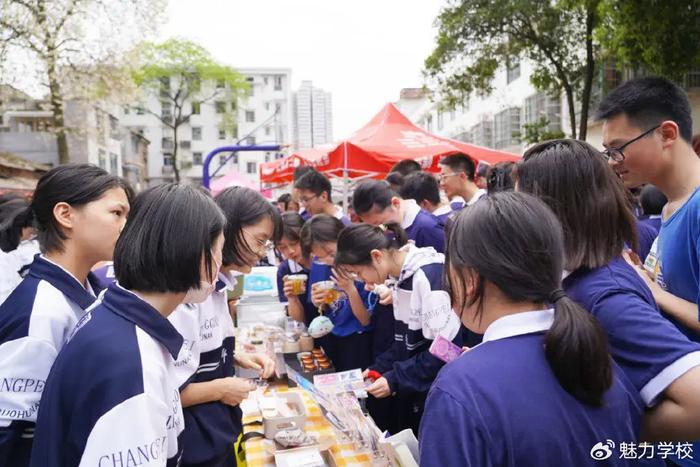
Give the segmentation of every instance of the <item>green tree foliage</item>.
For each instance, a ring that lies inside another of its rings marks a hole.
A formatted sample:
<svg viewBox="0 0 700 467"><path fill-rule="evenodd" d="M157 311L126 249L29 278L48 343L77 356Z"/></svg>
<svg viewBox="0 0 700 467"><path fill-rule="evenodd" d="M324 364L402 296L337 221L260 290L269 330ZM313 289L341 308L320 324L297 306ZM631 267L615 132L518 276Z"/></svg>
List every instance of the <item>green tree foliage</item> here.
<svg viewBox="0 0 700 467"><path fill-rule="evenodd" d="M178 133L181 126L189 121L193 113L192 101L201 105L217 102L221 108L217 110L221 115L220 128L232 131L237 100L244 95L249 87L243 76L233 68L217 62L206 49L195 43L184 39L170 39L160 44L148 43L142 45L135 53L137 65L133 71L133 78L144 94L144 102L149 95L158 95L160 103L168 103L173 112L165 116L160 107L151 109L146 105L140 106L143 110L159 119L164 125L172 130L174 146L172 152L175 180L180 181L179 169L182 165L178 158Z"/></svg>
<svg viewBox="0 0 700 467"><path fill-rule="evenodd" d="M431 83L436 85L439 98L453 106L463 101L472 92L488 93L492 90L495 73L500 68L525 57L535 66L531 80L538 89L553 94L565 93L572 127L573 137L577 136L577 120L580 124L578 136L585 140L587 126L588 110L597 52L593 32L598 23L597 11L599 0L451 0L435 20L438 30L437 45L425 62L425 75ZM576 100L582 103L581 115L577 119Z"/></svg>

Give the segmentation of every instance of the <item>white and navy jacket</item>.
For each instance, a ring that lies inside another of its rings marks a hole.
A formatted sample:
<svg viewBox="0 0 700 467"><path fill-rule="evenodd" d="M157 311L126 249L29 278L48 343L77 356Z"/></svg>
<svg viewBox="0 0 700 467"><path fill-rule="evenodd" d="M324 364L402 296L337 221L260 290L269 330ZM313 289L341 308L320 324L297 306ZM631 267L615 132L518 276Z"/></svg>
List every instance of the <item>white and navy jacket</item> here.
<svg viewBox="0 0 700 467"><path fill-rule="evenodd" d="M182 446L179 438L184 428L179 392L175 379L174 363L183 343L182 337L166 318L135 294L114 283L109 286L100 304L87 313L77 326L73 336L56 359L45 388L38 417L31 461L33 467L92 466L111 467L131 465L146 466L176 466L180 462Z"/></svg>
<svg viewBox="0 0 700 467"><path fill-rule="evenodd" d="M38 254L31 266L28 274L0 307L0 465L22 466L28 464L39 402L54 360L68 339L76 324L85 315L85 311L96 301L92 288L97 283L92 275L88 275L88 290L66 270Z"/></svg>
<svg viewBox="0 0 700 467"><path fill-rule="evenodd" d="M450 296L443 290L442 277L445 256L430 247L419 248L409 243L405 248L408 252L396 285L393 290L393 306L395 321L395 338L392 347L384 353L377 357L371 368L382 374L387 380L393 392L427 392L444 362L431 355L428 351L433 339L440 335L461 346L460 321L451 309Z"/></svg>
<svg viewBox="0 0 700 467"><path fill-rule="evenodd" d="M208 382L216 379L234 376L234 326L229 312L227 300L227 291L234 288L233 279L220 272L215 291L201 304L183 304L168 318L184 339L184 344L176 363L176 382L182 391L190 383ZM184 451L183 464L198 464L208 462L214 463L229 454L234 442L242 429L241 421L242 413L238 406L233 407L217 401L184 408L185 429L183 436Z"/></svg>

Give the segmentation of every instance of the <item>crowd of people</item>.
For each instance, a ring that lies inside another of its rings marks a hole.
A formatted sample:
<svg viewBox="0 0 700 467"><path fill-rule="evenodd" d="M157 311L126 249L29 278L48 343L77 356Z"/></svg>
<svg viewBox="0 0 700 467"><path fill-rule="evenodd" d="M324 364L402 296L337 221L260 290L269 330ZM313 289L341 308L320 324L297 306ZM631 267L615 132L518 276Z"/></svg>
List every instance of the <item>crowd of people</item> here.
<svg viewBox="0 0 700 467"><path fill-rule="evenodd" d="M478 164L467 154L450 154L440 160L440 174L427 173L413 160L400 161L384 179L359 182L345 210L333 200L330 180L311 167L297 167L292 190L272 204L254 190L233 186L214 197L194 186L165 183L137 194L121 179L87 163L58 166L41 177L31 200L10 196L0 199L0 264L0 466L149 465L234 466L242 429L240 404L256 386L234 374L234 363L268 378L276 371L274 361L266 355L236 351L228 291L259 262L277 256L279 297L291 318L308 326L321 314L332 322L332 331L317 339L338 371L360 368L369 382L367 408L379 427L394 433L410 427L419 437L421 466L634 464L641 459L594 449L602 442L645 444L683 442L687 449L643 460L648 464L692 465L692 440L700 440L700 157L693 151L691 109L684 90L664 78L631 79L606 95L597 112L603 123L604 151L571 139L548 141L529 148L518 163ZM462 348L461 356L447 364L429 350L437 338ZM325 291L314 285L331 281L340 298L329 303ZM305 273L307 286L299 291L292 278Z"/></svg>

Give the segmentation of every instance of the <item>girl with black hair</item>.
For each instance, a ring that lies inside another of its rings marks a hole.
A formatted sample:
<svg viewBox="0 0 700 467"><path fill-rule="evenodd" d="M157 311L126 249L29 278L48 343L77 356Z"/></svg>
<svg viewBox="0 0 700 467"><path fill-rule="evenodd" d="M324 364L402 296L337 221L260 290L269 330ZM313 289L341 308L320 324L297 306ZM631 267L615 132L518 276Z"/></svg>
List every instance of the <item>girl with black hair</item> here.
<svg viewBox="0 0 700 467"><path fill-rule="evenodd" d="M141 464L178 465L182 454L182 432L185 426L175 374L177 357L183 346L183 338L167 319L180 303L204 301L214 286L222 255L224 216L208 194L192 186L164 184L144 191L135 199L132 211L115 248L114 265L117 281L109 285L99 304L81 319L69 341L58 356L47 381L42 397L31 461L32 466L120 465Z"/></svg>
<svg viewBox="0 0 700 467"><path fill-rule="evenodd" d="M36 238L36 231L33 226L33 219L28 200L19 196L5 196L0 202L0 305L22 280L34 259L34 256L40 252L39 244Z"/></svg>
<svg viewBox="0 0 700 467"><path fill-rule="evenodd" d="M233 445L242 433L242 414L239 404L254 387L249 381L234 376L234 362L243 368L257 370L264 379L270 377L274 371L274 361L266 355L235 353L234 326L228 308L227 291L234 289L237 276L250 272L257 262L266 255L272 245L279 237L280 223L278 210L255 190L242 187L231 187L218 194L214 200L226 218L221 267L211 294L203 301L183 304L168 318L185 339L185 350L180 353L176 365L184 414L185 428L182 437L185 448L181 465L214 467L236 466L236 459Z"/></svg>
<svg viewBox="0 0 700 467"><path fill-rule="evenodd" d="M332 333L322 337L322 345L330 357L337 371L342 371L367 367L372 360L372 338L371 314L367 308L368 292L364 289L364 285L343 274L339 274L333 269L338 237L345 226L339 219L325 214L318 214L305 223L301 232L302 248L306 254L313 257L307 285L310 289L309 299L313 305L333 322ZM334 281L336 289L345 295L330 305L323 303L327 292L313 285L318 282Z"/></svg>
<svg viewBox="0 0 700 467"><path fill-rule="evenodd" d="M609 358L605 333L596 320L566 295L560 287L565 254L562 229L554 214L539 200L523 193L502 192L484 198L456 218L448 242L448 280L452 302L464 325L474 332L484 334L483 343L466 352L443 369L430 390L420 431L420 466L487 466L535 465L539 466L592 465L599 459L607 459L607 465L631 465L600 442L638 439L642 409L638 394Z"/></svg>
<svg viewBox="0 0 700 467"><path fill-rule="evenodd" d="M517 169L519 190L539 197L555 212L564 229L566 279L562 282L568 295L597 318L608 335L611 354L639 393L649 410L645 426L645 436L650 439L681 440L700 438L700 401L696 396L700 391L700 345L689 340L662 315L649 289L637 273L622 257L624 245L636 246L635 219L630 209L622 182L610 169L601 154L587 143L574 140L556 140L535 146L527 151Z"/></svg>
<svg viewBox="0 0 700 467"><path fill-rule="evenodd" d="M353 275L366 284L377 287L389 279L397 281L393 291L394 334L395 340L391 348L377 357L365 370L366 377L372 369L382 375L366 391L377 398L384 398L395 394L399 396L397 416L401 417L399 428L412 428L417 432L427 391L444 363L427 351L433 340L439 335L461 346L460 322L451 310L449 295L443 290L443 270L444 256L431 247L419 248L407 242L406 232L397 224L388 224L391 235L387 235L383 228L360 223L346 229L340 234L335 261L336 268L344 273Z"/></svg>
<svg viewBox="0 0 700 467"><path fill-rule="evenodd" d="M282 233L275 246L284 259L278 267L277 276L278 289L280 302L286 303L289 316L295 320L303 323L308 327L310 323L318 314L316 307L309 301L309 291L310 287L308 280L311 264L310 256L305 255L301 245L301 231L305 221L297 212L287 212L282 215ZM303 293L299 294L295 293L292 281L289 277L294 275L305 275L307 279Z"/></svg>
<svg viewBox="0 0 700 467"><path fill-rule="evenodd" d="M75 325L93 303L99 290L90 270L95 263L112 258L116 241L126 221L132 191L123 180L95 166L86 164L70 164L57 167L44 174L38 182L31 203L17 216L34 219L42 254L35 258L27 275L0 307L0 376L9 385L0 389L0 465L24 466L28 464L41 392L55 358L68 339Z"/></svg>

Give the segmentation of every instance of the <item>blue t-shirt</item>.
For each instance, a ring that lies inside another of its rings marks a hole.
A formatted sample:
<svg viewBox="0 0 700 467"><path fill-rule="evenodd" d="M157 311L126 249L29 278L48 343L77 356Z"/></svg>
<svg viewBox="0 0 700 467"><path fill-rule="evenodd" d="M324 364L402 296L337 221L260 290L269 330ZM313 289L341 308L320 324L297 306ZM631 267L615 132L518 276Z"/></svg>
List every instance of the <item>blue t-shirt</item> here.
<svg viewBox="0 0 700 467"><path fill-rule="evenodd" d="M295 266L293 270L289 260L283 260L278 267L277 276L278 295L281 303L287 303L288 299L284 294L284 283L283 278L288 275L297 274L307 274L307 286L306 290L303 294L299 295L299 299L304 309L304 323L307 327L310 323L318 314L316 307L310 302L309 293L310 288L308 280L309 271L297 263L292 262Z"/></svg>
<svg viewBox="0 0 700 467"><path fill-rule="evenodd" d="M700 364L700 345L689 340L673 326L671 322L662 316L650 291L634 269L619 256L605 266L593 269L579 269L568 276L562 283L568 295L596 317L608 335L610 353L647 405L651 406L658 397L672 382L690 369Z"/></svg>
<svg viewBox="0 0 700 467"><path fill-rule="evenodd" d="M642 406L635 390L616 368L612 386L605 395L603 407L591 407L579 401L566 392L556 378L546 358L543 344L544 334L540 332L508 337L486 342L473 348L442 369L430 390L420 428L420 466L426 467L462 466L466 467L497 466L569 466L596 465L590 453L594 446L609 439L615 442L637 442L641 424ZM603 465L613 466L632 465L632 461L619 459L619 453L614 451Z"/></svg>
<svg viewBox="0 0 700 467"><path fill-rule="evenodd" d="M343 337L360 332L364 332L372 329L372 325L366 326L362 326L353 313L349 299L339 300L334 310L328 310L324 311L324 315L328 317L334 324L332 334L339 337ZM313 284L322 281L331 280L331 267L313 260L310 270L307 286L310 289ZM356 280L355 285L365 305L367 305L368 292L364 290L364 284ZM311 295L309 292L308 297L308 302L311 303Z"/></svg>

